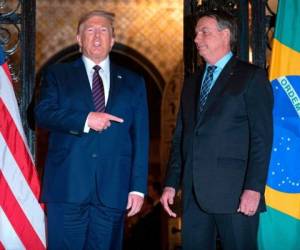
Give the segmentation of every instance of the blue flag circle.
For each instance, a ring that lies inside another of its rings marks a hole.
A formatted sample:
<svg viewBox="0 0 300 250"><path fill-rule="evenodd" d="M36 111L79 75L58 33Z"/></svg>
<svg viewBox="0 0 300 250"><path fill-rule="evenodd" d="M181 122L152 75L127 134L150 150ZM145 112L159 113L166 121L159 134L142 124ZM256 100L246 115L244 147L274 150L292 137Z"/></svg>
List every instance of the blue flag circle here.
<svg viewBox="0 0 300 250"><path fill-rule="evenodd" d="M287 76L284 78L279 78L272 81L272 84L274 96L274 108L273 112L274 124L274 130L273 145L268 177L267 185L276 190L288 193L300 193L300 98L300 76Z"/></svg>

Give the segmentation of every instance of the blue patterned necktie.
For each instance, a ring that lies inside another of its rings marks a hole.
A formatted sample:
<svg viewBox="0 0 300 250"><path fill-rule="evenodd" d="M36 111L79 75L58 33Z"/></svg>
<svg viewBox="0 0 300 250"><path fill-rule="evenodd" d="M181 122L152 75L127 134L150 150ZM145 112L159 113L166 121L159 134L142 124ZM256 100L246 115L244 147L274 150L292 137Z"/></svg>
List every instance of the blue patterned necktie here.
<svg viewBox="0 0 300 250"><path fill-rule="evenodd" d="M99 74L99 70L102 68L96 64L93 68L95 70L93 74L92 91L93 98L95 109L98 112L104 112L105 110L105 97L103 83L101 78Z"/></svg>
<svg viewBox="0 0 300 250"><path fill-rule="evenodd" d="M201 86L200 99L200 111L202 111L209 93L211 89L213 81L213 74L215 70L218 67L214 66L208 66L207 69L205 78Z"/></svg>

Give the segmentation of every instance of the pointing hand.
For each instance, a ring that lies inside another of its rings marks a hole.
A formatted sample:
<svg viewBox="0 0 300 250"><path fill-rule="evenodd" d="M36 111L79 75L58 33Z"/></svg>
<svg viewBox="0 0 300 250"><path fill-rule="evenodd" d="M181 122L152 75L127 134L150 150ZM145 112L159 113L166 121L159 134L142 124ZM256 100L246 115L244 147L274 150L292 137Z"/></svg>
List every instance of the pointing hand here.
<svg viewBox="0 0 300 250"><path fill-rule="evenodd" d="M106 113L94 112L90 112L87 119L88 123L88 126L92 129L99 132L106 129L111 126L111 122L115 122L122 123L125 121L123 119L113 115Z"/></svg>

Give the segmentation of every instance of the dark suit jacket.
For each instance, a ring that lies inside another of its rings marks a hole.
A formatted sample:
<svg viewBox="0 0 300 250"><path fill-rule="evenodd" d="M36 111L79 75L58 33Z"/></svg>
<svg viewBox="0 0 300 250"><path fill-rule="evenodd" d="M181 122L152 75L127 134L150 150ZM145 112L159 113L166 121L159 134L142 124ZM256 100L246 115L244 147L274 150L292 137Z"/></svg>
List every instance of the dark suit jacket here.
<svg viewBox="0 0 300 250"><path fill-rule="evenodd" d="M176 129L174 135L168 172L167 172L165 185L178 188L182 180L184 208L189 198L193 187L198 202L205 211L213 213L233 213L237 210L242 192L246 189L259 191L262 196L259 211L264 210L264 202L263 198L272 142L273 132L272 116L273 98L271 87L264 70L250 64L232 58L226 65L214 85L209 95L203 111L199 113L199 100L200 86L204 72L197 73L185 81L182 93L181 102Z"/></svg>
<svg viewBox="0 0 300 250"><path fill-rule="evenodd" d="M49 148L45 168L43 183L42 200L46 202L83 202L87 200L91 192L96 189L100 200L108 207L124 209L127 202L128 192L133 191L146 192L146 185L148 166L148 114L145 85L142 77L111 62L110 69L110 89L106 112L124 119L124 123L112 122L111 127L100 133L91 130L88 134L83 132L84 125L89 112L94 110L91 90L86 71L82 59L71 63L54 65L49 68L43 78L40 100L36 108L36 120L38 125L50 131Z"/></svg>

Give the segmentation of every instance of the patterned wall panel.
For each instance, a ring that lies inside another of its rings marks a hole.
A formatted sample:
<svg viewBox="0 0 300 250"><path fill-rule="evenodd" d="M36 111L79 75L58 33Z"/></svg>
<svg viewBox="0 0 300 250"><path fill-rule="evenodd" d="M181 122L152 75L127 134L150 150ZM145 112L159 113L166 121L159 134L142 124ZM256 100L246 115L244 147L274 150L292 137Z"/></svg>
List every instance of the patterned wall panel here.
<svg viewBox="0 0 300 250"><path fill-rule="evenodd" d="M147 58L160 72L166 83L170 81L176 67L183 57L183 0L96 0L37 0L37 30L36 57L37 71L52 56L61 50L75 43L75 39L77 22L81 14L94 9L103 9L116 13L115 27L116 35L116 41L134 49Z"/></svg>

